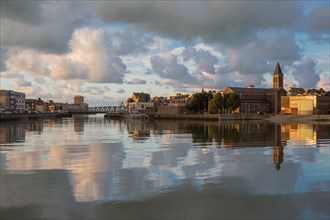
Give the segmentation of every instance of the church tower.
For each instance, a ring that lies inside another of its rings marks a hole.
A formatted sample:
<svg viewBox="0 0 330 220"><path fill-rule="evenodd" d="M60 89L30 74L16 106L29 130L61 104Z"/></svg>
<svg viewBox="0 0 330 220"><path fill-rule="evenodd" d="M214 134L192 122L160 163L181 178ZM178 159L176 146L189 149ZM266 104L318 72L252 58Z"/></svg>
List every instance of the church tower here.
<svg viewBox="0 0 330 220"><path fill-rule="evenodd" d="M275 70L273 74L273 88L283 88L283 74L280 66L278 62L275 69Z"/></svg>

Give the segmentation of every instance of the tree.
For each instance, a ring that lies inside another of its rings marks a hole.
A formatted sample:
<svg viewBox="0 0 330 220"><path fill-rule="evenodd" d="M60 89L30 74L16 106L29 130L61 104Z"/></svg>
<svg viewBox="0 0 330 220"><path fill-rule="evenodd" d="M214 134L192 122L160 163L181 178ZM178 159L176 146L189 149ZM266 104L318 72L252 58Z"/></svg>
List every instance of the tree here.
<svg viewBox="0 0 330 220"><path fill-rule="evenodd" d="M208 107L209 99L210 101L213 97L213 95L211 91L209 92L205 92L203 89L202 92L197 93L193 94L191 103L187 104L187 106L186 106L188 110L195 112L207 111Z"/></svg>
<svg viewBox="0 0 330 220"><path fill-rule="evenodd" d="M218 110L222 108L223 101L222 96L220 92L218 92L209 102L209 113L214 114L218 113L220 111Z"/></svg>
<svg viewBox="0 0 330 220"><path fill-rule="evenodd" d="M229 93L224 95L224 106L225 108L230 110L230 112L231 112L237 109L240 105L240 100L239 96L235 93Z"/></svg>

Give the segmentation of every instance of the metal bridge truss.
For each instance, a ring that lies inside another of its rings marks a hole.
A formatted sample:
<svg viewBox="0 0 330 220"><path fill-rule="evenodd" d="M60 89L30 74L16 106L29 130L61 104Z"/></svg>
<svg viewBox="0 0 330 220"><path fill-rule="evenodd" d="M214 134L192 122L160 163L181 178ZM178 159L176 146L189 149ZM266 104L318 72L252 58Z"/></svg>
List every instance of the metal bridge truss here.
<svg viewBox="0 0 330 220"><path fill-rule="evenodd" d="M91 112L97 112L101 113L112 112L124 112L125 110L125 106L101 106L97 107L90 107L89 110Z"/></svg>

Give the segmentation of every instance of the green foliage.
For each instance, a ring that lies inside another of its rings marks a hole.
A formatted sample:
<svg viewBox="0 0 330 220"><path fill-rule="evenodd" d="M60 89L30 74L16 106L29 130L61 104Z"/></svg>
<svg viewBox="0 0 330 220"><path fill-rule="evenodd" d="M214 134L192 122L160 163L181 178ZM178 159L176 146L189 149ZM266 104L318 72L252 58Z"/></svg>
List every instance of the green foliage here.
<svg viewBox="0 0 330 220"><path fill-rule="evenodd" d="M209 102L209 113L213 114L217 114L222 107L223 101L222 96L220 92L218 92Z"/></svg>
<svg viewBox="0 0 330 220"><path fill-rule="evenodd" d="M230 112L231 112L237 109L240 105L240 100L239 96L235 93L229 93L224 95L224 107L230 110Z"/></svg>
<svg viewBox="0 0 330 220"><path fill-rule="evenodd" d="M187 109L191 111L196 113L197 112L207 111L208 107L208 103L213 97L212 92L207 92L203 91L198 93L193 94L191 103L187 104Z"/></svg>

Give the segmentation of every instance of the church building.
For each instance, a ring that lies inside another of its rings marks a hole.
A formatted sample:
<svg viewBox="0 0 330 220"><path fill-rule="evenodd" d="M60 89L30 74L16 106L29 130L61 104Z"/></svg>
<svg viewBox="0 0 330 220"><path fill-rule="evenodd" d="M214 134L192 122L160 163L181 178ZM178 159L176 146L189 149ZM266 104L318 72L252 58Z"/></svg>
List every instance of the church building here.
<svg viewBox="0 0 330 220"><path fill-rule="evenodd" d="M239 95L240 99L240 107L235 111L242 113L256 113L260 112L267 113L277 113L281 112L281 96L284 96L288 93L283 88L284 83L283 82L283 74L279 63L277 63L276 67L273 74L273 88L259 88L247 87L249 88L243 87L228 87L223 90L223 94L231 93L235 93Z"/></svg>

